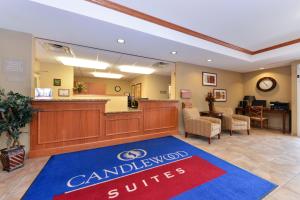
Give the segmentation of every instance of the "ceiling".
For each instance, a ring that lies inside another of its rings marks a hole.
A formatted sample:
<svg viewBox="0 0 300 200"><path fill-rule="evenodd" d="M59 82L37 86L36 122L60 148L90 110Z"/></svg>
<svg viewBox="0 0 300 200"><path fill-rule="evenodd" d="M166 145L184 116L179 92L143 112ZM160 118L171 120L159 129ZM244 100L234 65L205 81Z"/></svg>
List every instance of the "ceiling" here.
<svg viewBox="0 0 300 200"><path fill-rule="evenodd" d="M244 1L230 0L223 1L217 0L191 0L187 1L177 0L172 0L171 4L169 0L152 1L146 0L140 0L136 1L130 0L111 0L114 2L173 23L210 36L235 45L254 51L281 43L300 38L300 0L242 0Z"/></svg>
<svg viewBox="0 0 300 200"><path fill-rule="evenodd" d="M98 70L87 68L74 67L74 75L84 77L94 77L90 72L106 72L122 74L124 75L123 79L129 80L141 75L139 74L120 72L117 66L124 65L131 65L154 68L155 72L152 74L167 76L171 76L171 72L175 65L176 64L164 61L141 57L131 55L127 55L118 53L101 50L94 49L75 45L68 44L46 40L39 39L35 39L35 57L39 62L44 63L50 63L63 64L57 60L57 57L62 56L72 56L78 58L88 59L93 60L97 60L103 62L109 63L110 67L105 70ZM72 55L58 49L49 48L48 44L54 44L61 45L67 47L71 49Z"/></svg>
<svg viewBox="0 0 300 200"><path fill-rule="evenodd" d="M251 55L220 45L150 22L101 6L82 0L22 0L5 0L1 2L0 23L0 28L15 30L30 33L35 37L43 38L109 50L176 62L183 62L234 71L245 72L257 70L261 67L269 68L287 65L300 58L300 47L299 43L255 55ZM300 8L298 0L287 0L279 6L279 0L266 0L260 1L256 0L239 2L232 0L222 2L205 0L198 1L193 0L188 4L178 0L168 1L164 0L158 1L151 1L141 0L137 1L121 0L116 2L126 6L185 27L250 50L255 50L299 37L300 14ZM119 45L116 41L119 37L126 40L125 45ZM178 51L176 55L169 54L172 51ZM210 12L213 6L214 12ZM210 58L213 62L207 62Z"/></svg>

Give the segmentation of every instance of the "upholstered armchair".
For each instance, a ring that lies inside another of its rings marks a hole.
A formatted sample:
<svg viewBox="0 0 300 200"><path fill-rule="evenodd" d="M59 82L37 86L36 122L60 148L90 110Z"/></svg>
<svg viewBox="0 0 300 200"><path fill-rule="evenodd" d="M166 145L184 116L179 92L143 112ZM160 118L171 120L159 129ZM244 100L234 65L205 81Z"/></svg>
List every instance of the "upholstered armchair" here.
<svg viewBox="0 0 300 200"><path fill-rule="evenodd" d="M234 114L232 108L227 107L215 106L215 111L223 113L222 129L225 130L229 130L231 136L233 131L240 131L244 130L247 131L248 135L250 134L250 117L247 116Z"/></svg>
<svg viewBox="0 0 300 200"><path fill-rule="evenodd" d="M184 108L183 111L184 120L185 132L185 137L187 137L189 133L190 134L200 135L208 138L208 142L210 145L211 141L211 138L218 135L219 140L220 139L221 127L221 120L216 118L206 117L201 117L197 108Z"/></svg>

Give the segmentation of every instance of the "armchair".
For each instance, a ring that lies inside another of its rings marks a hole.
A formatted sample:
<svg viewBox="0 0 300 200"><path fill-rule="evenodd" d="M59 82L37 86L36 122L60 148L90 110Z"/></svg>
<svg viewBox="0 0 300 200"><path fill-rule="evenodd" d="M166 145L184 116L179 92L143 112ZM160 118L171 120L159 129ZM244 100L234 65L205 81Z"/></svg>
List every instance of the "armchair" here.
<svg viewBox="0 0 300 200"><path fill-rule="evenodd" d="M223 114L222 129L231 131L230 132L230 135L232 135L232 132L235 131L247 130L248 135L250 135L250 117L247 116L234 114L232 109L228 107L215 106L215 111L218 112L222 112Z"/></svg>
<svg viewBox="0 0 300 200"><path fill-rule="evenodd" d="M184 108L183 111L184 119L185 133L185 137L187 137L189 133L190 134L200 135L208 138L208 142L210 145L211 141L211 138L217 135L220 140L221 126L221 120L216 118L206 117L201 117L197 108Z"/></svg>

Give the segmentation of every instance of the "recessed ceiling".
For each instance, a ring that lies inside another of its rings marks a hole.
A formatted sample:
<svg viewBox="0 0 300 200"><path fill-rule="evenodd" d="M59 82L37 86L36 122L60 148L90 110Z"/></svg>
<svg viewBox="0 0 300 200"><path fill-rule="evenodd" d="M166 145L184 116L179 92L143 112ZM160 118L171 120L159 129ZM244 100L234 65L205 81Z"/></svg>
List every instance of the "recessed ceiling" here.
<svg viewBox="0 0 300 200"><path fill-rule="evenodd" d="M190 29L232 44L254 51L281 43L300 38L300 0L242 0L244 1L230 0L223 1L217 0L191 0L187 1L177 0L161 0L157 1L141 0L136 1L128 0L111 0L111 1L139 11L144 13Z"/></svg>
<svg viewBox="0 0 300 200"><path fill-rule="evenodd" d="M121 52L175 62L183 62L205 66L241 72L246 72L256 70L263 66L266 68L281 66L289 64L293 61L300 58L300 44L296 44L259 54L253 56L188 35L113 10L82 0L34 0L28 1L9 0L1 2L0 23L0 28L8 29L30 33L35 37L43 38L76 44ZM231 40L239 45L247 45L248 39L244 39L246 36L242 29L247 26L248 22L253 20L244 18L238 23L243 26L230 27L230 31L237 36L229 35L228 30L222 31L224 26L228 26L231 24L223 24L219 30L216 27L220 18L230 18L230 16L224 16L225 13L220 6L215 13L211 23L206 22L205 30L210 31L223 37L231 43ZM251 40L252 48L265 45L259 42L252 40L262 33L268 33L271 38L275 33L269 34L274 31L267 32L268 28L268 24L262 26L252 27L256 35ZM191 6L181 4L182 6L182 13L177 10L174 12L186 21L191 21L190 27L198 23L187 14ZM167 1L159 1L155 2L151 1L140 0L135 2L143 2L147 5L150 1L155 5L160 2L163 8ZM235 6L241 4L234 1L230 0L224 9L229 9L230 5ZM125 39L125 44L120 44L115 41L119 38ZM288 8L283 10L287 16L290 12L294 12L294 8L287 12ZM173 6L173 0L169 8L164 11L168 14ZM240 16L233 13L231 17L233 21ZM173 51L177 51L176 56L169 53ZM179 5L180 1L174 1L174 5ZM215 5L205 1L200 1L208 3L202 5ZM128 3L129 1L121 1L117 3ZM207 62L210 58L214 62ZM260 1L255 0L258 6ZM297 1L288 0L289 3ZM251 17L256 17L255 12ZM202 15L204 22L206 17ZM295 39L291 35L289 39ZM125 5L130 6L140 6L138 5ZM272 40L270 43L277 42ZM193 4L199 6L199 3ZM294 3L294 7L298 7ZM272 7L273 3L269 5Z"/></svg>
<svg viewBox="0 0 300 200"><path fill-rule="evenodd" d="M117 68L122 65L127 65L132 66L132 65L148 67L155 69L155 72L152 74L167 76L171 76L171 71L174 70L175 64L171 62L169 62L147 58L140 57L118 53L111 52L84 47L68 44L39 39L35 39L35 58L42 63L48 63L63 64L57 60L57 57L72 57L86 59L96 61L105 62L111 65L105 70L89 68L74 67L74 72L75 76L93 77L92 72L106 72L123 74L125 76L121 79L132 79L142 74L139 74L120 72L121 71ZM55 51L57 50L47 48L48 44L53 44L60 45L69 49L72 53L71 56L68 52L62 51Z"/></svg>

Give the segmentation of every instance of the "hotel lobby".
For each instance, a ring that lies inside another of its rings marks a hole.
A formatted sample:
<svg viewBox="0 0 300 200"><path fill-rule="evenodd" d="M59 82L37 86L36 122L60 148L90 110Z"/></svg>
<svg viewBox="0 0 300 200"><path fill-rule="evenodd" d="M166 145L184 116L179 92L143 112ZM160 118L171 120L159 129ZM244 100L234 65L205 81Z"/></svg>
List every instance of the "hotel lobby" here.
<svg viewBox="0 0 300 200"><path fill-rule="evenodd" d="M276 200L299 200L300 196L300 93L300 2L293 0L282 2L269 0L257 1L228 1L224 2L203 0L180 1L78 0L71 1L65 0L4 0L0 5L0 148L0 200L33 200L140 199L186 199L193 200L204 199L253 200L257 199Z"/></svg>

